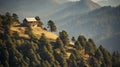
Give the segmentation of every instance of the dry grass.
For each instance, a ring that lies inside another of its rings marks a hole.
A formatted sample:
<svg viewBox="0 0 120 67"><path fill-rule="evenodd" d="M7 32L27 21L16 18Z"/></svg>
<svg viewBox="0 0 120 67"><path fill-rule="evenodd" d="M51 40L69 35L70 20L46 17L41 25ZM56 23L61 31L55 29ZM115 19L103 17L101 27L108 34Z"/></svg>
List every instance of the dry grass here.
<svg viewBox="0 0 120 67"><path fill-rule="evenodd" d="M43 32L47 38L50 39L51 39L55 40L58 36L55 34L51 32L44 30L39 27L34 27L33 26L32 31L37 37L40 37Z"/></svg>
<svg viewBox="0 0 120 67"><path fill-rule="evenodd" d="M26 27L11 27L10 30L11 30L11 34L15 32L17 32L18 33L20 37L29 38L29 36L30 35L26 34L25 35Z"/></svg>
<svg viewBox="0 0 120 67"><path fill-rule="evenodd" d="M42 29L43 28L37 27L33 27L32 30L33 34L38 38L40 38L42 33L44 33L48 39L52 39L55 40L58 36L57 35L53 33ZM17 32L18 32L19 36L22 37L29 38L29 35L25 33L25 32L27 28L28 27L11 27L11 29L12 33Z"/></svg>

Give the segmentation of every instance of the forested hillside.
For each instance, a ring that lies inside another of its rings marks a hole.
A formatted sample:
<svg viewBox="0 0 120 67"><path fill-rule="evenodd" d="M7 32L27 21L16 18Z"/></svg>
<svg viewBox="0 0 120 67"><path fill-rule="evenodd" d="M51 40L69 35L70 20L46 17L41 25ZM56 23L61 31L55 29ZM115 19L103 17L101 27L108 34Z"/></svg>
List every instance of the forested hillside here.
<svg viewBox="0 0 120 67"><path fill-rule="evenodd" d="M59 32L58 36L52 33L57 31L57 28L52 20L48 21L48 25L49 29L51 30L48 30L48 28L44 28L40 25L39 25L38 29L39 28L42 30L40 31L35 32L35 31L36 30L31 27L27 27L23 29L27 32L24 32L24 34L28 35L28 37L20 36L21 34L22 33L18 31L21 29L19 29L16 31L17 27L22 28L25 26L23 24L19 22L19 18L17 14L15 14L15 13L11 15L11 14L7 12L5 15L0 15L0 67L119 67L120 65L120 55L118 51L116 51L112 54L111 54L101 45L97 47L93 40L91 38L87 39L86 39L84 35L79 35L77 39L74 36L70 41L68 33L64 30L60 32ZM51 35L56 36L56 38L52 37L50 39L47 37L51 36L48 34L53 34ZM39 37L37 37L35 33L39 33ZM40 24L42 23L40 22L42 21L38 20L39 24ZM10 28L15 28L13 29ZM13 32L14 30L14 34ZM27 31L28 30L30 31ZM74 30L73 31L74 33Z"/></svg>

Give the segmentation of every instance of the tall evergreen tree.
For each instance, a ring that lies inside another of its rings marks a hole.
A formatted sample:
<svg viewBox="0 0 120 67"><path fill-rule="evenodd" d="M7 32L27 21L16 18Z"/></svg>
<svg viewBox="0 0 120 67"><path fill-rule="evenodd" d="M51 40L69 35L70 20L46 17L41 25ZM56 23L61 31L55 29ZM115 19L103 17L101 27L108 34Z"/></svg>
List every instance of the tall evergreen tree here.
<svg viewBox="0 0 120 67"><path fill-rule="evenodd" d="M56 41L55 48L58 48L63 49L64 45L61 39L59 38L57 38Z"/></svg>
<svg viewBox="0 0 120 67"><path fill-rule="evenodd" d="M47 26L48 24L48 29L49 27L51 32L56 32L57 30L57 28L55 24L52 20L49 20Z"/></svg>
<svg viewBox="0 0 120 67"><path fill-rule="evenodd" d="M59 36L62 41L63 41L64 45L68 45L69 44L69 40L67 32L63 30L62 32L59 32Z"/></svg>
<svg viewBox="0 0 120 67"><path fill-rule="evenodd" d="M90 57L89 63L90 67L100 67L100 65L97 60L96 58L92 57L91 59Z"/></svg>
<svg viewBox="0 0 120 67"><path fill-rule="evenodd" d="M85 48L86 44L86 42L87 42L85 37L82 35L80 35L77 40L79 41L83 48Z"/></svg>
<svg viewBox="0 0 120 67"><path fill-rule="evenodd" d="M116 52L114 51L112 55L112 67L119 67L120 65L120 54L117 50Z"/></svg>
<svg viewBox="0 0 120 67"><path fill-rule="evenodd" d="M81 50L82 48L81 43L80 45L79 41L76 41L75 43L75 47L77 50Z"/></svg>
<svg viewBox="0 0 120 67"><path fill-rule="evenodd" d="M100 49L98 48L95 53L95 57L99 60L97 61L102 61L103 59L103 55Z"/></svg>
<svg viewBox="0 0 120 67"><path fill-rule="evenodd" d="M90 55L94 55L95 50L93 46L90 42L87 42L85 48L85 53L86 53Z"/></svg>
<svg viewBox="0 0 120 67"><path fill-rule="evenodd" d="M111 63L112 58L110 54L106 49L101 46L103 45L100 45L99 48L101 51L103 55L104 62L102 63L105 63L106 67L112 67L112 61Z"/></svg>
<svg viewBox="0 0 120 67"><path fill-rule="evenodd" d="M69 61L69 66L72 67L79 67L77 65L76 58L74 54L71 54Z"/></svg>
<svg viewBox="0 0 120 67"><path fill-rule="evenodd" d="M40 43L39 48L42 49L43 49L44 45L46 47L49 52L53 53L52 46L49 42L45 35L46 34L42 34L40 40L39 41Z"/></svg>
<svg viewBox="0 0 120 67"><path fill-rule="evenodd" d="M12 16L14 21L18 23L20 23L19 20L19 18L17 14L15 13L13 13Z"/></svg>

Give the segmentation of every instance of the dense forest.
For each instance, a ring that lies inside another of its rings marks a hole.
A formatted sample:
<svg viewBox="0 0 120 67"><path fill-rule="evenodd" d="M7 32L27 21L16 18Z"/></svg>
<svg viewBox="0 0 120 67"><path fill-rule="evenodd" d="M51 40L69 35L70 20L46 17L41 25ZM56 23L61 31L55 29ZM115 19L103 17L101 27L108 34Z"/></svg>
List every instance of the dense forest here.
<svg viewBox="0 0 120 67"><path fill-rule="evenodd" d="M52 40L48 39L46 35L43 33L42 33L40 38L38 38L31 32L32 28L30 27L28 27L26 28L30 30L25 33L29 35L29 38L20 37L18 32L15 32L11 34L11 32L10 28L14 26L18 26L21 27L23 26L21 22L19 22L19 18L17 14L13 13L12 15L8 12L4 15L0 15L0 67L119 67L120 65L120 55L118 51L116 51L113 53L112 54L108 51L102 45L98 46L97 46L91 38L90 39L86 39L84 35L79 35L79 37L77 38L73 37L70 41L68 33L64 30L60 32L59 33L58 37L56 40ZM56 28L54 21L50 20L49 22L48 20L48 26L50 29L51 33L56 31L57 30L57 26ZM43 30L47 30L47 28L44 28L42 27L43 23L38 16L36 16L36 20L40 23L39 24L38 26L42 28ZM69 43L72 42L73 44ZM42 31L37 31L40 32Z"/></svg>

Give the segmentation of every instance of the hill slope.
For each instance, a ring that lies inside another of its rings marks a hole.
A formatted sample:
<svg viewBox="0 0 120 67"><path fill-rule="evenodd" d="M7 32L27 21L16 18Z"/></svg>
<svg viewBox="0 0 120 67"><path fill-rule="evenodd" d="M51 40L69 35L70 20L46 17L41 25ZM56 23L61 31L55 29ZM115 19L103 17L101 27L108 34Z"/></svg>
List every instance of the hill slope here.
<svg viewBox="0 0 120 67"><path fill-rule="evenodd" d="M46 38L51 39L55 40L58 36L55 34L48 31L41 29L43 28L37 27L33 27L32 29L32 33L38 38L40 38L42 33L43 33L48 37ZM28 27L11 27L11 30L14 34L14 32L18 32L19 36L27 38L30 38L29 34L26 34L26 32L28 29Z"/></svg>

